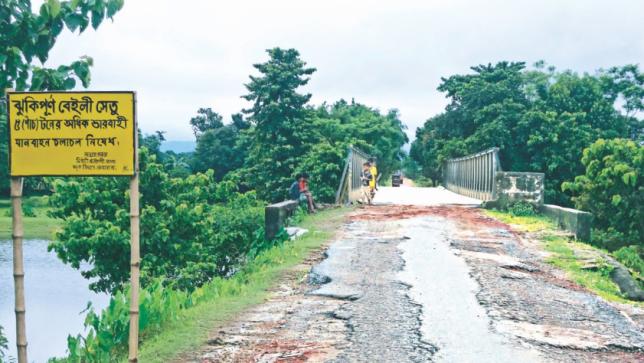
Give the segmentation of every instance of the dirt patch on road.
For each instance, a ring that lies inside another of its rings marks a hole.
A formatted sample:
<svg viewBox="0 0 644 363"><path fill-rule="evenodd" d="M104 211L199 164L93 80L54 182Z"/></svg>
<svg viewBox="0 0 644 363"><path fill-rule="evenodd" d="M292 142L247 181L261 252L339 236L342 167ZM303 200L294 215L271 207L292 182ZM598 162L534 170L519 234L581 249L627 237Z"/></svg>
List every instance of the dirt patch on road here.
<svg viewBox="0 0 644 363"><path fill-rule="evenodd" d="M373 205L360 207L348 217L352 221L390 221L414 218L424 216L437 216L451 219L460 224L468 225L480 228L503 228L508 230L511 228L507 224L481 214L478 208L474 207L455 206L425 206L403 205Z"/></svg>

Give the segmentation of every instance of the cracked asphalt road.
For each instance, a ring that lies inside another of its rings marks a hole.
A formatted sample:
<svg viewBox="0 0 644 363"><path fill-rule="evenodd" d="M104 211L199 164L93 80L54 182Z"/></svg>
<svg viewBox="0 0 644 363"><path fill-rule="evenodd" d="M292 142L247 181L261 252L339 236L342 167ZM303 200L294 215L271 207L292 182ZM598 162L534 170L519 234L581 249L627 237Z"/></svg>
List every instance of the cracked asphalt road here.
<svg viewBox="0 0 644 363"><path fill-rule="evenodd" d="M508 226L484 216L470 205L472 201L439 189L421 190L426 196L418 199L418 191L382 189L378 205L355 210L321 258L304 266L285 278L268 301L246 312L235 321L213 333L209 345L186 361L199 362L517 362L644 362L643 313L641 309L609 303L567 280L561 272L543 262L543 253L536 242L525 240ZM303 280L301 271L310 271ZM409 203L405 205L393 205L397 201Z"/></svg>

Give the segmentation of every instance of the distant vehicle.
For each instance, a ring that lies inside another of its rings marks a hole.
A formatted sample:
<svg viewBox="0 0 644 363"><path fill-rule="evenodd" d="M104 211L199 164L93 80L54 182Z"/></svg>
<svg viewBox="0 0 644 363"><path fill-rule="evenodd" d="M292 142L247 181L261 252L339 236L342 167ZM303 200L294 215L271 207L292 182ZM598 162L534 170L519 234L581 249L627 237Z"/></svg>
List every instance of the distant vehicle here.
<svg viewBox="0 0 644 363"><path fill-rule="evenodd" d="M403 177L401 172L399 170L392 175L392 186L395 187L399 187L402 183L403 185Z"/></svg>

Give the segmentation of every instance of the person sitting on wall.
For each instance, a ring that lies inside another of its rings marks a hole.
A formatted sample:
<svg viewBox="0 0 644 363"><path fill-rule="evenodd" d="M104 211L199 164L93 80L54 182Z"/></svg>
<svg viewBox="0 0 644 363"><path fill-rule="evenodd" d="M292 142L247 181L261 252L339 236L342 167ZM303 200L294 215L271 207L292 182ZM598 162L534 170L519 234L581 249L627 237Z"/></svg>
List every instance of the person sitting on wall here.
<svg viewBox="0 0 644 363"><path fill-rule="evenodd" d="M289 193L292 200L295 200L299 202L307 202L308 213L315 213L315 203L312 195L308 187L308 179L309 177L307 173L301 173L296 176L296 179L289 189Z"/></svg>

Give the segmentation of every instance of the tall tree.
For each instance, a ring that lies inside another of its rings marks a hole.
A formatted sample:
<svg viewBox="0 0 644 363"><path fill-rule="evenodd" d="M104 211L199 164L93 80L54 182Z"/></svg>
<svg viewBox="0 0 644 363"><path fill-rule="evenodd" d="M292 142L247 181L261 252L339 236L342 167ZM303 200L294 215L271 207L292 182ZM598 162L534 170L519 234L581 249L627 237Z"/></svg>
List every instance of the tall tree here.
<svg viewBox="0 0 644 363"><path fill-rule="evenodd" d="M232 122L228 124L224 125L222 117L210 108L201 108L198 112L198 116L192 118L190 122L193 127L197 141L196 149L191 159L192 169L197 172L204 172L209 169L214 170L216 180L222 180L226 174L241 167L247 154L246 146L241 140L246 134L242 135L242 131L248 129L251 125L244 119L242 114L236 114L232 115Z"/></svg>
<svg viewBox="0 0 644 363"><path fill-rule="evenodd" d="M306 153L310 144L311 128L307 121L307 111L305 107L312 95L298 93L298 88L307 84L309 80L309 76L315 72L315 68L306 67L306 63L301 59L298 50L274 48L266 51L270 58L267 62L253 65L259 72L260 76L250 76L251 81L246 86L248 94L241 97L253 103L251 108L243 110L254 127L250 132L253 143L243 171L243 180L250 188L255 189L260 197L273 201L285 197L290 180L301 159Z"/></svg>
<svg viewBox="0 0 644 363"><path fill-rule="evenodd" d="M215 112L210 108L201 108L197 111L198 115L190 119L190 123L194 134L197 139L204 133L209 130L217 129L223 127L223 120L222 116Z"/></svg>
<svg viewBox="0 0 644 363"><path fill-rule="evenodd" d="M85 88L89 85L92 59L88 57L82 57L71 64L50 68L43 66L64 27L74 33L77 29L79 34L86 30L90 24L94 29L98 28L105 18L110 18L123 7L123 0L76 0L70 1L48 0L43 3L37 13L32 12L31 0L2 0L0 4L0 93L9 87L18 90L67 90L75 87L78 79ZM8 186L8 154L6 116L6 106L3 93L1 94L0 111L0 192L6 193ZM34 65L36 60L40 62L40 66Z"/></svg>
<svg viewBox="0 0 644 363"><path fill-rule="evenodd" d="M456 75L444 79L438 89L445 92L451 101L443 113L429 119L417 132L416 138L411 148L411 155L423 168L424 174L433 179L440 178L443 163L446 159L471 153L495 146L501 148L501 163L504 170L521 171L537 171L546 173L546 201L570 206L570 197L561 191L561 184L584 172L580 161L583 149L599 138L626 137L635 116L622 113L616 105L617 97L625 97L628 109L638 108L636 93L631 86L624 86L624 79L631 79L630 74L615 70L597 75L581 75L571 72L556 72L553 67L546 68L542 61L532 70L526 70L523 63L502 62L495 65L473 67L474 74Z"/></svg>

